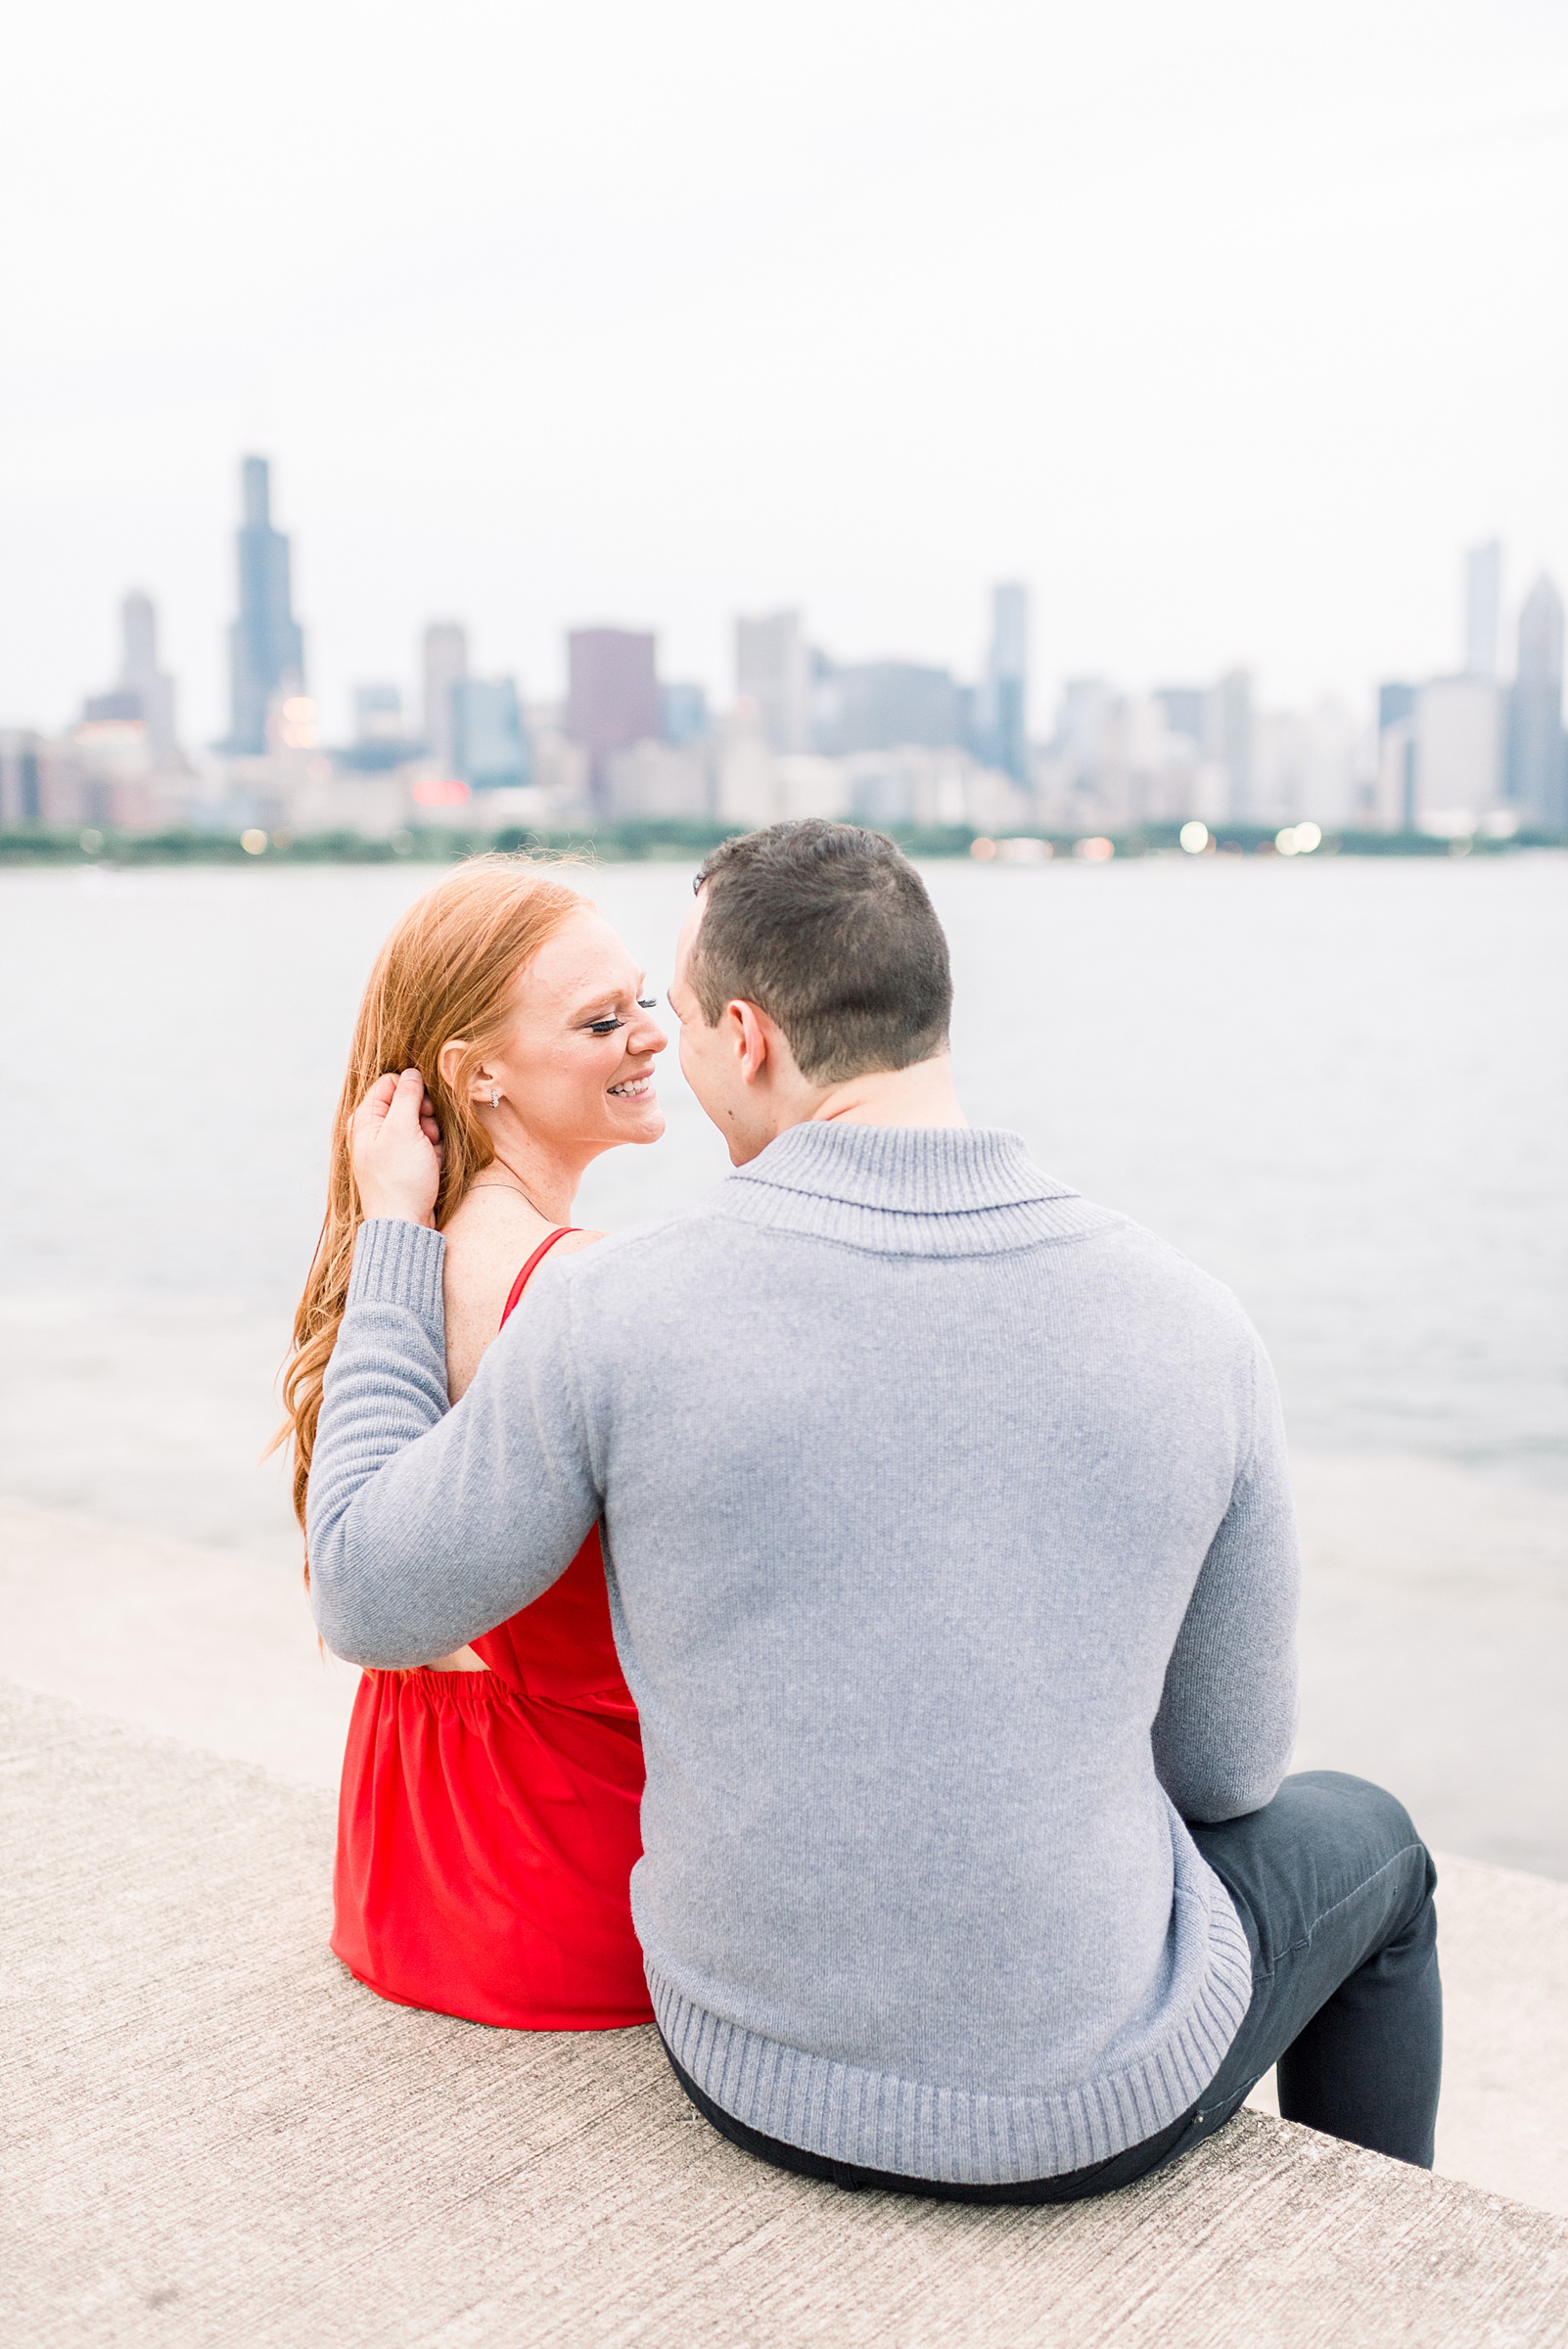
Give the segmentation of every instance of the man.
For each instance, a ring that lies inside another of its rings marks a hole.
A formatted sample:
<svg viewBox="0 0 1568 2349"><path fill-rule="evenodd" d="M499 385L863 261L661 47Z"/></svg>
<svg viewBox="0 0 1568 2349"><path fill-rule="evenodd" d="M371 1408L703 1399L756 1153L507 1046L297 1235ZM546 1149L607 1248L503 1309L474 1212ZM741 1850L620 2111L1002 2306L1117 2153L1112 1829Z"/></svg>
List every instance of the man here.
<svg viewBox="0 0 1568 2349"><path fill-rule="evenodd" d="M1283 2112L1406 2160L1431 2165L1440 2034L1430 1862L1402 1809L1375 1788L1326 1773L1282 1781L1294 1733L1297 1544L1275 1384L1233 1298L1151 1235L1038 1173L1013 1135L968 1128L950 1082L946 944L918 875L888 841L850 827L809 821L729 842L704 865L670 990L686 1074L737 1170L694 1214L603 1242L538 1281L457 1407L445 1405L434 1155L419 1131L420 1077L386 1082L360 1116L354 1160L367 1221L320 1422L310 1487L311 1591L326 1643L366 1665L400 1666L454 1649L546 1589L601 1518L616 1637L641 1717L648 1774L632 1906L661 2032L685 2092L734 2142L807 2175L976 2200L1067 2200L1128 2182L1218 2128L1277 2057ZM1040 1007L1014 1005L1023 1049Z"/></svg>

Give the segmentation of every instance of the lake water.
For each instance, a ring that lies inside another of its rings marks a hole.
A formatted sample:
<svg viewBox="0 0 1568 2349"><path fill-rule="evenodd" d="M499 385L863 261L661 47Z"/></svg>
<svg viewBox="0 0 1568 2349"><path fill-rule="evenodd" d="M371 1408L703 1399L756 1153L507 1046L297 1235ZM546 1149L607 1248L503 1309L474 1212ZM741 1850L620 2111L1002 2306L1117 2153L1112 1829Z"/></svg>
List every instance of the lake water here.
<svg viewBox="0 0 1568 2349"><path fill-rule="evenodd" d="M1545 853L1462 861L1178 859L1021 869L933 864L926 875L952 942L957 980L956 1071L971 1120L1016 1128L1049 1172L1148 1223L1238 1290L1273 1352L1295 1444L1315 1452L1427 1453L1519 1482L1568 1483L1568 858ZM265 1391L319 1223L325 1139L354 1008L372 955L398 909L434 878L428 867L0 874L0 1058L10 1135L0 1159L0 1314L7 1336L1 1486L232 1543L281 1534L281 1490L257 1487L251 1465L272 1410ZM724 1173L724 1153L680 1082L673 1048L661 1063L670 1132L655 1151L619 1153L591 1174L578 1213L612 1226L675 1209ZM582 880L663 987L690 883L682 867L610 866Z"/></svg>

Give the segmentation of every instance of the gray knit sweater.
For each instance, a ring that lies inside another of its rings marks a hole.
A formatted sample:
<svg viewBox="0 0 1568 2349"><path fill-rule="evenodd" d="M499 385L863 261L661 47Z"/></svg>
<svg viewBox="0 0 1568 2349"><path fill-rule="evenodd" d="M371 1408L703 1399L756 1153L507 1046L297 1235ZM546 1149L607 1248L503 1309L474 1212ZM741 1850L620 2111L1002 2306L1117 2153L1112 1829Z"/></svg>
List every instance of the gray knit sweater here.
<svg viewBox="0 0 1568 2349"><path fill-rule="evenodd" d="M457 1407L445 1397L439 1236L395 1221L365 1225L325 1395L309 1493L313 1606L327 1645L368 1666L406 1666L453 1649L541 1594L601 1518L616 1638L642 1722L648 1775L632 1908L663 2034L713 2100L755 2129L835 2159L929 2180L1010 2184L1096 2162L1157 2131L1199 2097L1250 2000L1250 1953L1234 1909L1181 1824L1241 1815L1271 1798L1292 1747L1298 1551L1278 1404L1267 1358L1231 1295L1147 1232L1042 1175L1007 1132L829 1125L793 1128L691 1213L543 1267Z"/></svg>

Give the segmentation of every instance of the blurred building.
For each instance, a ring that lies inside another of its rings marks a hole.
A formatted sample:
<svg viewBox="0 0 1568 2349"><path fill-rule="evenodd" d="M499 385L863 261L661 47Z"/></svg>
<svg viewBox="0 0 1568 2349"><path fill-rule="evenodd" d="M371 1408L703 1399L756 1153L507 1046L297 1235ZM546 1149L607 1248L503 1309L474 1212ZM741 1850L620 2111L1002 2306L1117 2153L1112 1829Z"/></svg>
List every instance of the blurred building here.
<svg viewBox="0 0 1568 2349"><path fill-rule="evenodd" d="M644 737L627 748L606 756L602 813L614 820L668 818L705 819L713 812L714 793L709 761L700 749Z"/></svg>
<svg viewBox="0 0 1568 2349"><path fill-rule="evenodd" d="M1543 576L1533 587L1519 615L1517 673L1509 698L1505 788L1506 802L1524 824L1555 831L1568 829L1568 791L1562 713L1564 638L1564 613L1561 597L1549 577Z"/></svg>
<svg viewBox="0 0 1568 2349"><path fill-rule="evenodd" d="M450 687L452 748L451 772L477 792L523 788L530 782L530 758L516 683L510 676L489 679L465 677Z"/></svg>
<svg viewBox="0 0 1568 2349"><path fill-rule="evenodd" d="M456 772L457 753L455 731L454 689L468 677L468 643L465 629L453 621L432 622L425 630L422 653L424 741L429 756L442 773L450 775Z"/></svg>
<svg viewBox="0 0 1568 2349"><path fill-rule="evenodd" d="M353 694L354 741L362 745L389 743L401 745L405 739L401 689L395 683L371 683L354 687Z"/></svg>
<svg viewBox="0 0 1568 2349"><path fill-rule="evenodd" d="M1024 830L1036 822L1035 796L1002 770L985 765L965 747L907 745L853 754L842 760L849 798L848 812L857 821L875 826L911 825L926 828L967 827L985 832Z"/></svg>
<svg viewBox="0 0 1568 2349"><path fill-rule="evenodd" d="M660 687L661 732L666 743L677 747L703 740L711 730L711 718L706 691L699 683L674 681L662 683Z"/></svg>
<svg viewBox="0 0 1568 2349"><path fill-rule="evenodd" d="M0 729L0 825L7 828L35 825L42 821L42 768L44 753L43 736L29 728Z"/></svg>
<svg viewBox="0 0 1568 2349"><path fill-rule="evenodd" d="M1412 718L1419 691L1415 684L1400 681L1386 681L1378 687L1378 724L1380 732L1386 731L1396 724Z"/></svg>
<svg viewBox="0 0 1568 2349"><path fill-rule="evenodd" d="M175 730L175 690L173 678L161 670L158 664L156 608L145 591L132 590L121 603L121 664L118 683L106 693L86 698L83 709L83 722L140 721L146 724L152 761L166 768L183 764Z"/></svg>
<svg viewBox="0 0 1568 2349"><path fill-rule="evenodd" d="M1392 680L1379 684L1377 702L1377 737L1373 776L1362 813L1373 828L1407 832L1418 829L1419 806L1415 714L1420 689L1409 682Z"/></svg>
<svg viewBox="0 0 1568 2349"><path fill-rule="evenodd" d="M662 735L662 712L656 666L656 639L651 632L602 627L573 630L568 637L568 693L566 732L587 755L590 796L595 809L606 809L609 796L608 762L613 755L643 741L657 741Z"/></svg>
<svg viewBox="0 0 1568 2349"><path fill-rule="evenodd" d="M231 629L231 720L229 748L244 755L259 754L265 750L268 706L279 694L301 689L304 675L302 632L293 617L289 540L270 522L269 463L258 456L248 456L242 463L243 521L237 535L239 615Z"/></svg>
<svg viewBox="0 0 1568 2349"><path fill-rule="evenodd" d="M1465 559L1465 668L1468 674L1490 678L1497 675L1501 587L1501 545L1496 538L1470 550Z"/></svg>
<svg viewBox="0 0 1568 2349"><path fill-rule="evenodd" d="M1117 694L1103 678L1071 679L1064 689L1055 735L1033 762L1039 822L1049 830L1076 833L1131 831L1150 823L1178 823L1192 817L1219 823L1228 812L1228 783L1222 769L1207 757L1196 733L1172 727L1169 711L1170 698L1188 689L1170 688L1144 696ZM1206 724L1208 694L1192 688L1197 711L1178 704L1192 726Z"/></svg>
<svg viewBox="0 0 1568 2349"><path fill-rule="evenodd" d="M1226 804L1224 812L1234 822L1254 821L1254 722L1252 678L1250 672L1238 668L1225 674L1211 688L1207 698L1205 749L1222 770L1226 780Z"/></svg>
<svg viewBox="0 0 1568 2349"><path fill-rule="evenodd" d="M174 686L172 678L158 668L155 608L147 594L134 590L121 604L122 654L119 683L105 692L85 698L82 715L83 724L139 722L145 726L150 760L159 765L171 766L180 763L174 726Z"/></svg>
<svg viewBox="0 0 1568 2349"><path fill-rule="evenodd" d="M340 764L357 773L388 771L408 762L420 747L409 739L400 687L392 683L370 683L353 688L353 739L346 748L335 754Z"/></svg>
<svg viewBox="0 0 1568 2349"><path fill-rule="evenodd" d="M814 690L815 747L819 752L842 756L901 746L957 747L967 744L971 731L973 696L944 668L894 661L838 666L820 662Z"/></svg>
<svg viewBox="0 0 1568 2349"><path fill-rule="evenodd" d="M737 619L735 630L735 675L737 696L755 704L763 739L774 751L798 755L811 748L811 668L799 612L791 609L768 616Z"/></svg>
<svg viewBox="0 0 1568 2349"><path fill-rule="evenodd" d="M1254 721L1253 818L1266 826L1279 826L1311 818L1324 829L1341 829L1355 822L1363 811L1360 789L1360 730L1353 711L1332 697L1323 697L1304 711L1259 712Z"/></svg>
<svg viewBox="0 0 1568 2349"><path fill-rule="evenodd" d="M992 625L985 677L980 694L976 727L976 746L986 763L1023 785L1029 775L1029 595L1023 584L1012 582L995 585L992 599Z"/></svg>
<svg viewBox="0 0 1568 2349"><path fill-rule="evenodd" d="M1431 679L1419 689L1413 718L1415 825L1438 830L1466 830L1496 806L1500 795L1503 746L1503 700L1494 677L1468 673Z"/></svg>
<svg viewBox="0 0 1568 2349"><path fill-rule="evenodd" d="M1157 689L1154 698L1161 708L1169 731L1202 748L1207 740L1208 691L1202 687L1170 686Z"/></svg>

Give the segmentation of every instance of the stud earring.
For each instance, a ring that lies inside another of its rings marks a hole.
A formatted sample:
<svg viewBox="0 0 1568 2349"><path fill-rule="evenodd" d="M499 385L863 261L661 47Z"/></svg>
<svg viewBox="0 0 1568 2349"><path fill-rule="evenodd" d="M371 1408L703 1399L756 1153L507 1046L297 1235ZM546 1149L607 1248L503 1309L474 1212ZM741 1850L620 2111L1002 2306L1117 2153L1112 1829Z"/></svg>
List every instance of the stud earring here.
<svg viewBox="0 0 1568 2349"><path fill-rule="evenodd" d="M490 1105L494 1110L500 1106L500 1096L498 1087L492 1086Z"/></svg>

